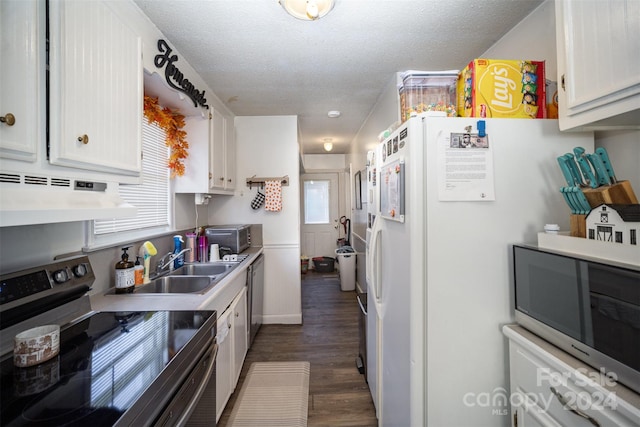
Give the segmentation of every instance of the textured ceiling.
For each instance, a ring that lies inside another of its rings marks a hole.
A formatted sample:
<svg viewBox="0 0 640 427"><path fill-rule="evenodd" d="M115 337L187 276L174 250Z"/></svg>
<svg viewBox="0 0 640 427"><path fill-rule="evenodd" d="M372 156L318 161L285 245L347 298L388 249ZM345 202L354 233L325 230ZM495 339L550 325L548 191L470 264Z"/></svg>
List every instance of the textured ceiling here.
<svg viewBox="0 0 640 427"><path fill-rule="evenodd" d="M322 19L311 22L300 21L286 14L276 0L135 0L138 5L235 115L299 115L300 139L306 154L323 153L322 145L325 138L334 138L334 153L349 153L349 146L381 93L395 72L409 70L440 70L461 69L472 59L477 58L540 4L543 0L337 0L334 9ZM329 110L341 110L341 117L333 119L326 117ZM391 123L380 123L381 131Z"/></svg>

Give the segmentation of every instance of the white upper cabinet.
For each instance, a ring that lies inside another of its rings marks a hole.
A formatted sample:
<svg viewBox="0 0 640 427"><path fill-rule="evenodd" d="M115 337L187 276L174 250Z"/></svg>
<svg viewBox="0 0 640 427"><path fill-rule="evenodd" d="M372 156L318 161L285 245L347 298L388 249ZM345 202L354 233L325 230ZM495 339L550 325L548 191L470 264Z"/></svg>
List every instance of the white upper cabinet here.
<svg viewBox="0 0 640 427"><path fill-rule="evenodd" d="M1 48L0 85L0 144L0 157L35 162L38 154L37 148L42 138L40 123L42 109L37 107L44 103L44 92L41 84L44 80L44 11L35 0L23 1L0 1L0 44Z"/></svg>
<svg viewBox="0 0 640 427"><path fill-rule="evenodd" d="M207 119L199 117L187 117L185 129L189 146L189 154L185 162L185 172L183 176L175 178L174 190L179 193L198 193L231 194L235 187L236 160L235 149L235 137L233 117L225 115L211 107Z"/></svg>
<svg viewBox="0 0 640 427"><path fill-rule="evenodd" d="M223 114L222 119L224 128L223 145L223 173L218 178L217 187L224 187L224 190L230 191L236 189L236 157L235 134L234 118Z"/></svg>
<svg viewBox="0 0 640 427"><path fill-rule="evenodd" d="M50 160L52 164L115 174L120 182L137 182L141 167L141 129L143 110L143 87L142 38L123 18L121 7L126 7L126 2L90 1L71 1L51 0L49 4L49 37L50 117L49 121L50 143Z"/></svg>
<svg viewBox="0 0 640 427"><path fill-rule="evenodd" d="M556 30L558 65L559 124L561 130L586 130L624 128L640 128L640 2L636 0L556 0Z"/></svg>

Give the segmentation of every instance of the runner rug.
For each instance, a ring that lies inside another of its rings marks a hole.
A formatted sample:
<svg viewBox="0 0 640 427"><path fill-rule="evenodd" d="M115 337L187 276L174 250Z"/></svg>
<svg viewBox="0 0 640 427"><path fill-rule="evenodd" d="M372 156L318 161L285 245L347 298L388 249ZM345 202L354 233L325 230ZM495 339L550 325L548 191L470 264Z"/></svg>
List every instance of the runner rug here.
<svg viewBox="0 0 640 427"><path fill-rule="evenodd" d="M310 362L255 362L250 367L237 400L232 411L228 425L234 427L248 427L252 426L269 427L290 427L307 426Z"/></svg>

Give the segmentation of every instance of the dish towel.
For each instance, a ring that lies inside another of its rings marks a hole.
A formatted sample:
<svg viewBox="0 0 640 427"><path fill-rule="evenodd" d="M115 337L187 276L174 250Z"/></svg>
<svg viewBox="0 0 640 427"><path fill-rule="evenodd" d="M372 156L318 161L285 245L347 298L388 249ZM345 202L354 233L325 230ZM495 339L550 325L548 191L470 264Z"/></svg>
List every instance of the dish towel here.
<svg viewBox="0 0 640 427"><path fill-rule="evenodd" d="M268 211L277 212L281 211L282 207L282 184L280 180L269 180L265 182L265 210Z"/></svg>

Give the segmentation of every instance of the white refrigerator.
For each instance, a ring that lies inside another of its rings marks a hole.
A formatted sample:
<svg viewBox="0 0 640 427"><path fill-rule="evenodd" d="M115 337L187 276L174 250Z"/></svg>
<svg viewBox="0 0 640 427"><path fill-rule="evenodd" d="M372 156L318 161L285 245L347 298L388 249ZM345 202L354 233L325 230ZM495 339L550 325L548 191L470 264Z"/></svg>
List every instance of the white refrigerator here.
<svg viewBox="0 0 640 427"><path fill-rule="evenodd" d="M507 345L500 326L514 320L508 245L518 242L534 242L546 223L558 223L562 230L568 230L570 210L559 190L566 183L555 159L579 146L593 152L593 133L559 133L557 120L455 118L419 116L406 121L376 149L375 156L375 218L368 234L366 262L368 301L367 334L367 376L380 426L510 426Z"/></svg>

